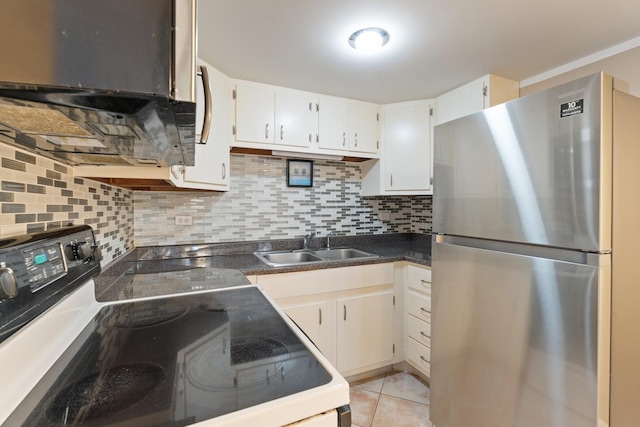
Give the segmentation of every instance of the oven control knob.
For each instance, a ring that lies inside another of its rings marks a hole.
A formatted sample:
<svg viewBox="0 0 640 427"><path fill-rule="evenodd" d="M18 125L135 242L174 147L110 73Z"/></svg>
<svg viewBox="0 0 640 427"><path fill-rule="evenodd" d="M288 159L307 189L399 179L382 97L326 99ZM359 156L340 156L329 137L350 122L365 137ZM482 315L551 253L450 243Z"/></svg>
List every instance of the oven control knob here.
<svg viewBox="0 0 640 427"><path fill-rule="evenodd" d="M77 245L76 254L77 252L77 259L80 260L84 261L92 257L93 253L90 245L86 242L78 242Z"/></svg>
<svg viewBox="0 0 640 427"><path fill-rule="evenodd" d="M80 242L76 243L72 243L66 246L65 251L66 258L72 261L75 260L84 261L92 257L92 250L90 246L87 242Z"/></svg>
<svg viewBox="0 0 640 427"><path fill-rule="evenodd" d="M0 268L0 300L3 300L15 297L18 293L18 289L16 280L14 272L8 267Z"/></svg>

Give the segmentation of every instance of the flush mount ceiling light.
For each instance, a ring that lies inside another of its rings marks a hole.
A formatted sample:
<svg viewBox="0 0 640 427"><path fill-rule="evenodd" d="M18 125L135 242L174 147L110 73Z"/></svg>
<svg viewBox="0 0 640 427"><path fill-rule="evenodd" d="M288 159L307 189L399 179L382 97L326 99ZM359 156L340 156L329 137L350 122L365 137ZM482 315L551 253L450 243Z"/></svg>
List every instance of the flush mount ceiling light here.
<svg viewBox="0 0 640 427"><path fill-rule="evenodd" d="M372 53L382 48L389 40L389 35L387 31L383 29L374 27L361 29L353 33L349 38L349 45L358 51L366 53Z"/></svg>

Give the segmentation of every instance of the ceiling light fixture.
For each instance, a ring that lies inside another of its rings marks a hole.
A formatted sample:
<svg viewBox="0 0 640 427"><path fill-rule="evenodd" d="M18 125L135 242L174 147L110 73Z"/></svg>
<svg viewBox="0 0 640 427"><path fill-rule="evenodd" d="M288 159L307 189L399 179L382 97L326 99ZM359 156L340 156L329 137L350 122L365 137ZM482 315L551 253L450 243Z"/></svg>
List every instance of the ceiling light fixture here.
<svg viewBox="0 0 640 427"><path fill-rule="evenodd" d="M370 53L380 50L389 40L389 35L387 31L383 29L375 27L361 29L353 33L349 38L349 42L350 46L359 51L366 53Z"/></svg>

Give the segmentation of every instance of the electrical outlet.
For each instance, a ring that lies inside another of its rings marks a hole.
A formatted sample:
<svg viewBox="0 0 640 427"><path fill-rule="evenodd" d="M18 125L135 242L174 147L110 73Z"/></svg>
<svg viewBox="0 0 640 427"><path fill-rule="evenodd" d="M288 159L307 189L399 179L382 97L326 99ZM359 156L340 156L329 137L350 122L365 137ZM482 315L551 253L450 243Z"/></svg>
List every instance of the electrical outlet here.
<svg viewBox="0 0 640 427"><path fill-rule="evenodd" d="M192 216L182 215L184 216L179 215L175 215L175 225L192 225L193 221Z"/></svg>

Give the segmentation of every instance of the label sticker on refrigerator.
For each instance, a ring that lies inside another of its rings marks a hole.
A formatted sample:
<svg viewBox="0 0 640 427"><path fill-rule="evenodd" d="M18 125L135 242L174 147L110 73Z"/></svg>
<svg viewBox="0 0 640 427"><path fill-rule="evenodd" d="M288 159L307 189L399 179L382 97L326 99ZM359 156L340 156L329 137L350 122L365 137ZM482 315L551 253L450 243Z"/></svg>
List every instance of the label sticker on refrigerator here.
<svg viewBox="0 0 640 427"><path fill-rule="evenodd" d="M582 114L584 111L584 99L580 99L578 100L569 102L561 104L560 109L560 118L568 117L573 115Z"/></svg>

